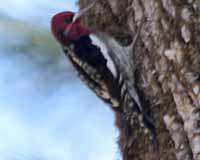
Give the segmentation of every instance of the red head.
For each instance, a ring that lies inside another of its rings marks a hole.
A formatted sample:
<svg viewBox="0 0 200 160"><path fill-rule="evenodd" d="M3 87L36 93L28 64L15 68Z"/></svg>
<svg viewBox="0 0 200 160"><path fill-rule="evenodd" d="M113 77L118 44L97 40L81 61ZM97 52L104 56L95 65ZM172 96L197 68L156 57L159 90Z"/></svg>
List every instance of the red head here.
<svg viewBox="0 0 200 160"><path fill-rule="evenodd" d="M63 45L66 45L70 43L75 40L77 40L81 37L89 34L89 30L83 26L81 25L79 17L78 19L74 18L76 14L72 12L68 11L67 12L63 12L59 13L54 16L53 17L51 23L51 29L54 36L57 40L57 41Z"/></svg>

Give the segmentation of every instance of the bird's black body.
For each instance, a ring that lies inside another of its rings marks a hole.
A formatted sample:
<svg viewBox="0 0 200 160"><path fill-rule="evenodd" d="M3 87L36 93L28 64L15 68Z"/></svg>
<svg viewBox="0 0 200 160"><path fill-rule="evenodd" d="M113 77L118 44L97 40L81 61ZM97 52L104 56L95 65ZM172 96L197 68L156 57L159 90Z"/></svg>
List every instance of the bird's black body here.
<svg viewBox="0 0 200 160"><path fill-rule="evenodd" d="M99 50L101 49L94 45L93 45L91 40L89 36L84 36L79 39L75 41L71 42L74 44L74 51L77 55L79 58L88 63L92 66L97 69L101 72L103 72L108 73L106 72L105 72L106 60L102 55L101 51Z"/></svg>
<svg viewBox="0 0 200 160"><path fill-rule="evenodd" d="M88 36L84 36L79 39L75 41L73 41L70 45L74 47L72 47L73 51L77 57L81 62L81 64L74 61L73 57L69 54L67 52L69 51L65 50L64 51L66 54L70 59L73 65L82 77L84 82L85 81L93 91L96 87L96 91L95 93L107 103L111 104L112 105L111 99L113 99L118 102L120 106L120 96L121 90L120 92L120 87L118 84L117 80L107 66L107 59L103 56L99 47L93 44L91 38ZM110 97L105 98L100 95L102 94L97 91L108 92ZM117 111L122 109L115 107ZM87 68L82 67L86 64L87 64ZM87 69L91 71L86 72ZM93 70L93 74L91 70Z"/></svg>

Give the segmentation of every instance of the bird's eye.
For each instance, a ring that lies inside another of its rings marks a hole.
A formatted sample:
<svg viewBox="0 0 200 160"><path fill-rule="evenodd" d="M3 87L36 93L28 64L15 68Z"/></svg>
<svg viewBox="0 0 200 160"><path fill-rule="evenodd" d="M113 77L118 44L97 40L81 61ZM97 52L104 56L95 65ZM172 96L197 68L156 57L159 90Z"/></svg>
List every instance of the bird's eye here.
<svg viewBox="0 0 200 160"><path fill-rule="evenodd" d="M60 28L58 31L59 36L60 35L64 35L63 34L65 30L64 28Z"/></svg>
<svg viewBox="0 0 200 160"><path fill-rule="evenodd" d="M69 24L70 23L72 22L73 18L73 16L67 16L64 21Z"/></svg>

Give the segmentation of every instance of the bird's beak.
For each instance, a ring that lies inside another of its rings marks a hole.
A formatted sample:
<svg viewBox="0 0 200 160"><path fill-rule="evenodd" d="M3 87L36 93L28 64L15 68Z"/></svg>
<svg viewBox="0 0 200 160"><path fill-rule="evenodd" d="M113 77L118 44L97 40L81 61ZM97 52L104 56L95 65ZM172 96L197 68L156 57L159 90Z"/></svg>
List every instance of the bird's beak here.
<svg viewBox="0 0 200 160"><path fill-rule="evenodd" d="M95 0L94 2L93 2L87 7L81 10L75 14L73 18L73 22L74 22L79 19L92 8L93 8L96 2Z"/></svg>

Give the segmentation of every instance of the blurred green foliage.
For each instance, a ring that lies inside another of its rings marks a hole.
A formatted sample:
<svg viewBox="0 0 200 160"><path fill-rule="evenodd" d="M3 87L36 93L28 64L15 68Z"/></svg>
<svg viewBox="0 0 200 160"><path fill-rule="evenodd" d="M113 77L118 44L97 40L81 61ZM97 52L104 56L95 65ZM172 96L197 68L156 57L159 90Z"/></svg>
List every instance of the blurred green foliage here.
<svg viewBox="0 0 200 160"><path fill-rule="evenodd" d="M18 53L23 53L28 55L34 54L35 59L38 56L43 59L44 57L47 61L51 60L55 61L58 60L59 56L59 52L60 48L59 47L53 38L50 32L50 29L43 26L39 26L36 24L32 24L27 22L16 20L7 16L0 15L0 33L4 35L0 38L1 40L1 44L4 49L4 50L8 51L13 54Z"/></svg>
<svg viewBox="0 0 200 160"><path fill-rule="evenodd" d="M0 35L1 33L0 42L0 58L3 56L9 57L9 59L15 60L16 58L21 60L22 66L26 68L31 66L32 70L36 71L43 72L43 76L41 79L47 83L47 81L52 81L52 80L56 83L60 83L60 79L62 82L74 80L75 78L74 74L72 74L72 67L68 62L66 56L62 53L62 49L54 39L52 35L50 30L50 26L42 26L26 21L21 21L10 17L5 15L0 15ZM59 82L58 81L59 78Z"/></svg>

